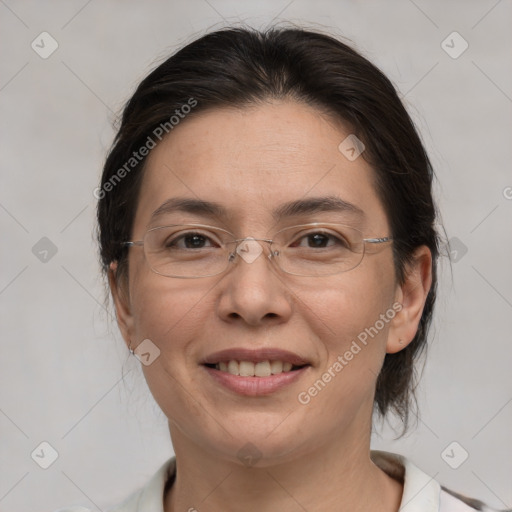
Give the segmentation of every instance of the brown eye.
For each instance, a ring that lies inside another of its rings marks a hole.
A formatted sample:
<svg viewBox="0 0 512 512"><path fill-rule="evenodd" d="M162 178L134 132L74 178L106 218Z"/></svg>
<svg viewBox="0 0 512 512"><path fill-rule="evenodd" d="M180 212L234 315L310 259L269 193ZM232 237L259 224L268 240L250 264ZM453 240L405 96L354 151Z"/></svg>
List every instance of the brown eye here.
<svg viewBox="0 0 512 512"><path fill-rule="evenodd" d="M165 243L165 249L200 249L212 247L216 246L209 237L201 233L188 232L190 233L187 233L172 237L168 239Z"/></svg>
<svg viewBox="0 0 512 512"><path fill-rule="evenodd" d="M346 247L350 247L348 243L341 235L337 236L333 234L324 232L312 232L301 237L291 244L291 247L312 248L316 248L320 249L324 248L335 247L341 248Z"/></svg>
<svg viewBox="0 0 512 512"><path fill-rule="evenodd" d="M307 242L309 247L313 247L322 248L327 246L329 242L329 237L323 234L313 234L307 236Z"/></svg>
<svg viewBox="0 0 512 512"><path fill-rule="evenodd" d="M201 235L194 234L192 235L187 235L182 237L181 240L186 248L190 249L194 249L203 248L207 242L207 238Z"/></svg>

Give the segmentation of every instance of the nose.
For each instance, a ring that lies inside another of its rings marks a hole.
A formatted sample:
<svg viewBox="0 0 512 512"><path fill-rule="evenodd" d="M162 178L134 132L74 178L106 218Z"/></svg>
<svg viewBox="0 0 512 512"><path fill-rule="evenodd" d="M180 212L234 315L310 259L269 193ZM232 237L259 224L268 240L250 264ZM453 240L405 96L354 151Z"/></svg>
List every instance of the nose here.
<svg viewBox="0 0 512 512"><path fill-rule="evenodd" d="M264 241L258 241L250 237L240 241L236 250L236 257L233 267L220 283L220 294L217 309L219 317L228 322L240 322L255 326L286 322L292 314L292 293L283 281L283 277L278 272L268 255L270 248Z"/></svg>

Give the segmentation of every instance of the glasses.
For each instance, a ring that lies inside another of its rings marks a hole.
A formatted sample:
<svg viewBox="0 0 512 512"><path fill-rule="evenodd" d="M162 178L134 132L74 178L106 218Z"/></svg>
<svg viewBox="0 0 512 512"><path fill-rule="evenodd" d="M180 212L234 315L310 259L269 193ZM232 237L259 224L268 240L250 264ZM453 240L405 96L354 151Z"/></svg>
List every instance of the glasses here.
<svg viewBox="0 0 512 512"><path fill-rule="evenodd" d="M320 277L333 275L349 271L357 267L364 257L366 244L373 246L390 243L393 237L371 238L364 238L360 230L341 224L311 223L284 228L273 235L271 239L258 239L250 237L238 239L232 233L217 227L199 224L173 225L151 228L146 232L143 240L124 242L123 246L142 246L148 264L152 271L162 276L178 278L197 278L215 276L224 272L240 257L247 263L252 263L261 255L265 243L269 248L268 259L274 262L280 270L289 274L308 277Z"/></svg>

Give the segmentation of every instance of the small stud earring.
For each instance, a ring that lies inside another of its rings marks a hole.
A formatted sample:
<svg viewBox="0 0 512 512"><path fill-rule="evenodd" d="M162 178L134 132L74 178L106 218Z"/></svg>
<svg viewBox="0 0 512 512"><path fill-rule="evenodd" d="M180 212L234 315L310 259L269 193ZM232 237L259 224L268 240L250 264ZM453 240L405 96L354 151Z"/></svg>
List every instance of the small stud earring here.
<svg viewBox="0 0 512 512"><path fill-rule="evenodd" d="M400 338L398 341L400 345L403 345L404 343L404 341Z"/></svg>
<svg viewBox="0 0 512 512"><path fill-rule="evenodd" d="M128 348L129 348L129 351L131 355L134 355L134 351L131 346L131 343Z"/></svg>

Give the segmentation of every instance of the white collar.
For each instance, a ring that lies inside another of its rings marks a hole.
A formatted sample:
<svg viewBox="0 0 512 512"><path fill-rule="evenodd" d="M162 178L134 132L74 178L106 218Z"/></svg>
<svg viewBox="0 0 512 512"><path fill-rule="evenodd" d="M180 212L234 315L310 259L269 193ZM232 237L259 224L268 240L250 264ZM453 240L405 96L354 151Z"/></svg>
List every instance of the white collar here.
<svg viewBox="0 0 512 512"><path fill-rule="evenodd" d="M441 489L440 484L432 477L423 472L403 456L381 451L371 451L371 457L374 463L392 477L402 482L404 486L399 512L442 512L440 505L441 497L448 494ZM163 496L165 485L170 475L174 475L176 464L174 456L162 465L149 481L145 487L132 495L119 506L108 512L164 512L163 505ZM474 510L457 501L461 506L460 510Z"/></svg>
<svg viewBox="0 0 512 512"><path fill-rule="evenodd" d="M371 458L375 464L392 477L403 483L403 492L399 512L439 512L439 507L441 491L441 486L435 479L422 471L403 456L386 452L378 451L371 451Z"/></svg>

